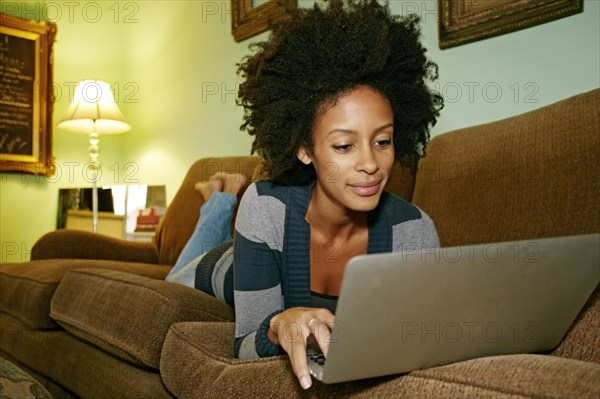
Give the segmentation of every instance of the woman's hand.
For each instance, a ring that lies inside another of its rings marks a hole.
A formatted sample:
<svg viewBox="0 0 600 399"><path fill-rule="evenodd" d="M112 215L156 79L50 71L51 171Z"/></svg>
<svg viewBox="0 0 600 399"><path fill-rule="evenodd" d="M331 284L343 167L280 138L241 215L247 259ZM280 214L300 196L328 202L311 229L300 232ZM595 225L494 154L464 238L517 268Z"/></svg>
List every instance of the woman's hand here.
<svg viewBox="0 0 600 399"><path fill-rule="evenodd" d="M290 359L294 372L303 388L307 389L311 386L312 382L307 364L307 339L311 333L317 342L324 355L327 356L331 333L335 321L335 317L328 309L318 308L303 308L297 307L288 309L281 313L275 316L271 319L268 334L269 340L275 344L281 346L287 353Z"/></svg>

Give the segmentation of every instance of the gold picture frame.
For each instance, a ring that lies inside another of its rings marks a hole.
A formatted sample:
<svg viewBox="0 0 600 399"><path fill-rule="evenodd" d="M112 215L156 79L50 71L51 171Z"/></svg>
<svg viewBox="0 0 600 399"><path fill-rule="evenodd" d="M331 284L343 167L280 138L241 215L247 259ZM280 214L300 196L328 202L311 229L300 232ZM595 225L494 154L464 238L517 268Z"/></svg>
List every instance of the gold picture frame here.
<svg viewBox="0 0 600 399"><path fill-rule="evenodd" d="M444 49L526 28L578 13L583 12L583 0L495 0L491 1L465 0L438 0L438 16L439 48Z"/></svg>
<svg viewBox="0 0 600 399"><path fill-rule="evenodd" d="M54 95L52 75L53 59L53 44L55 40L57 29L55 24L25 20L0 12L0 84L1 88L0 101L0 172L27 173L50 176L54 173L54 167L52 153L52 116L54 101Z"/></svg>
<svg viewBox="0 0 600 399"><path fill-rule="evenodd" d="M255 5L255 0L232 0L232 33L236 42L240 42L267 30L271 28L274 23L287 17L290 11L297 7L297 0L271 0L263 2L259 5Z"/></svg>

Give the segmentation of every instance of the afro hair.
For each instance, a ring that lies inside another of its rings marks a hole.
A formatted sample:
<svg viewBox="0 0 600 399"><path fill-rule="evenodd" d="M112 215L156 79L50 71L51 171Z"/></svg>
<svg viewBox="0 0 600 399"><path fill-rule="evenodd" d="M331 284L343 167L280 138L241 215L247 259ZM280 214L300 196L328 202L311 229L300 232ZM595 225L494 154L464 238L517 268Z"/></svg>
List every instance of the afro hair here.
<svg viewBox="0 0 600 399"><path fill-rule="evenodd" d="M250 46L253 54L245 57L238 66L238 73L243 80L238 93L238 104L244 107L242 130L253 136L252 152L262 156L272 180L281 185L306 185L315 178L314 167L300 162L295 155L302 144L312 150L312 127L318 116L344 94L359 86L369 86L389 100L394 114L394 134L395 158L405 166L416 167L419 158L424 155L430 131L444 103L442 97L428 88L427 82L437 79L438 66L425 57L426 50L420 42L419 18L415 15L403 16L391 16L388 4L380 5L374 0L353 1L331 0L325 8L316 5L311 9L296 9L290 18L276 25L267 41L255 43Z"/></svg>

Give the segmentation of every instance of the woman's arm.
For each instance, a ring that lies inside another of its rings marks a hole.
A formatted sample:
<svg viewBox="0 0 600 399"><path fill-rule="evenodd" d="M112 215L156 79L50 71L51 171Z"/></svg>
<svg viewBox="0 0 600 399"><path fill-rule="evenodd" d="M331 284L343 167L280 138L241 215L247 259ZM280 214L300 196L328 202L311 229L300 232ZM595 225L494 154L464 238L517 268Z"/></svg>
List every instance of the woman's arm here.
<svg viewBox="0 0 600 399"><path fill-rule="evenodd" d="M268 333L270 321L273 316L283 311L284 307L279 271L276 255L266 242L260 243L249 240L236 230L234 242L234 296L236 316L236 325L234 351L236 357L243 359L272 356L283 354L280 347L272 343L268 338Z"/></svg>
<svg viewBox="0 0 600 399"><path fill-rule="evenodd" d="M280 200L268 195L260 196L255 185L251 185L242 199L238 213L234 243L234 286L236 321L234 352L237 357L243 359L272 356L287 353L295 373L303 388L308 388L311 384L306 357L306 344L308 336L312 333L316 338L324 354L327 354L331 326L336 318L326 309L300 308L284 309L282 259L285 213L285 205Z"/></svg>
<svg viewBox="0 0 600 399"><path fill-rule="evenodd" d="M440 248L440 243L438 234L433 221L425 212L419 209L421 213L422 218L423 230L423 238L422 240L423 244L423 248L429 249L436 248Z"/></svg>
<svg viewBox="0 0 600 399"><path fill-rule="evenodd" d="M236 315L236 329L234 350L236 357L244 359L272 356L283 353L280 346L273 344L268 338L269 323L272 317L284 310L283 294L280 268L282 263L283 235L285 216L285 204L278 199L269 195L260 195L257 186L264 183L259 182L249 186L241 200L236 221L234 244L234 292Z"/></svg>

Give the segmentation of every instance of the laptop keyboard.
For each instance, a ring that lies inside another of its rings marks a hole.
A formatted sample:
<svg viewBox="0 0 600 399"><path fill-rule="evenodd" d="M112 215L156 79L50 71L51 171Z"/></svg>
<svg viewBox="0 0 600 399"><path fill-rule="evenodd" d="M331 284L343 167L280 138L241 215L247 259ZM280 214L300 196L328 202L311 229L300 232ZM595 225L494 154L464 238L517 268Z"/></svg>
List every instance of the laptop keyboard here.
<svg viewBox="0 0 600 399"><path fill-rule="evenodd" d="M314 353L312 354L308 354L308 359L309 359L314 362L321 366L324 366L325 364L326 359L324 355L320 353Z"/></svg>
<svg viewBox="0 0 600 399"><path fill-rule="evenodd" d="M323 372L323 368L325 365L325 356L321 353L313 353L315 352L307 354L308 367L311 375L318 380L322 380Z"/></svg>

